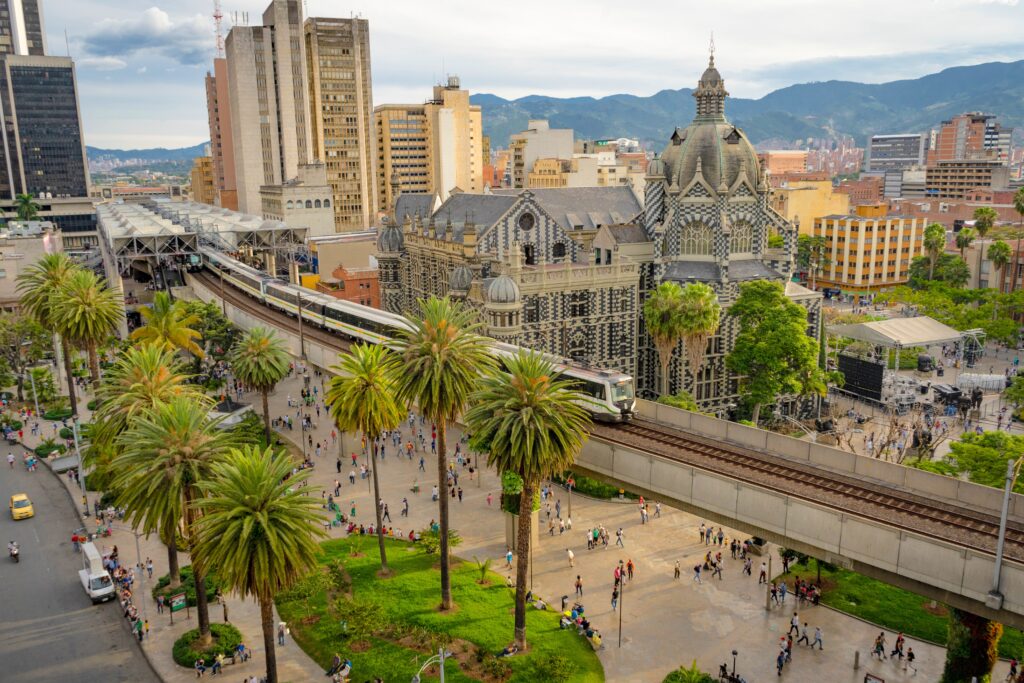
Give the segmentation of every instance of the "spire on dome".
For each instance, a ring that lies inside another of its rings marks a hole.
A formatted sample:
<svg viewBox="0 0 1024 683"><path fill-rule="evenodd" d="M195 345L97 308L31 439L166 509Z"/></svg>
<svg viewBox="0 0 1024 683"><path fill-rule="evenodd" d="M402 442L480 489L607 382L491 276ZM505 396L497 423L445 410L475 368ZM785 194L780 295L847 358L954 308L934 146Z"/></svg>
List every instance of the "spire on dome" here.
<svg viewBox="0 0 1024 683"><path fill-rule="evenodd" d="M692 93L697 102L696 114L698 118L717 120L725 120L724 111L724 102L728 94L724 86L724 82L714 63L714 40L712 35L709 46L709 63L699 82L697 87Z"/></svg>

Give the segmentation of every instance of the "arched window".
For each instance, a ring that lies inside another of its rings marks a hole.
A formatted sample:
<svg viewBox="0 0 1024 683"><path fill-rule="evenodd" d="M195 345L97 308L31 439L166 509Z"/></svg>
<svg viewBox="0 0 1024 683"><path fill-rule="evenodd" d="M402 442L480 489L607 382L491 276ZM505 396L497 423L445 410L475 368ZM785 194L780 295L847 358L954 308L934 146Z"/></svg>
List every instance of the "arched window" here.
<svg viewBox="0 0 1024 683"><path fill-rule="evenodd" d="M566 245L562 242L558 242L553 245L552 250L552 254L554 258L564 258L566 255Z"/></svg>
<svg viewBox="0 0 1024 683"><path fill-rule="evenodd" d="M294 208L294 203L292 200L288 200L286 206L286 208L290 210Z"/></svg>
<svg viewBox="0 0 1024 683"><path fill-rule="evenodd" d="M712 255L712 236L711 229L703 223L695 222L683 227L680 240L680 255Z"/></svg>
<svg viewBox="0 0 1024 683"><path fill-rule="evenodd" d="M329 199L324 199L323 202L323 207L326 208L330 208L331 204Z"/></svg>
<svg viewBox="0 0 1024 683"><path fill-rule="evenodd" d="M321 208L321 200L318 199L314 201L314 207L317 208Z"/></svg>
<svg viewBox="0 0 1024 683"><path fill-rule="evenodd" d="M305 202L305 208L310 209L312 208L312 201L307 199Z"/></svg>
<svg viewBox="0 0 1024 683"><path fill-rule="evenodd" d="M738 221L732 227L730 242L730 254L736 254L751 253L753 250L753 232L751 224L745 221Z"/></svg>

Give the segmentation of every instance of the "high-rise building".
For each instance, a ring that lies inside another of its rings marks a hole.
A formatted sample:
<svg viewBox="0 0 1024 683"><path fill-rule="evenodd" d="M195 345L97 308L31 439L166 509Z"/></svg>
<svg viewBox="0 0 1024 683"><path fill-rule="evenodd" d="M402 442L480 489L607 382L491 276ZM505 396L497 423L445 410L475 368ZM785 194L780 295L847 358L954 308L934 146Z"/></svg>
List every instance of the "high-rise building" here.
<svg viewBox="0 0 1024 683"><path fill-rule="evenodd" d="M0 0L0 54L11 54L41 56L45 55L45 34L40 0Z"/></svg>
<svg viewBox="0 0 1024 683"><path fill-rule="evenodd" d="M328 184L333 188L335 232L343 232L366 229L374 223L378 206L377 185L377 155L375 150L368 22L363 19L310 18L305 22L303 34L311 125L311 157L323 161L326 166Z"/></svg>
<svg viewBox="0 0 1024 683"><path fill-rule="evenodd" d="M388 104L375 107L374 114L378 151L377 178L380 195L379 210L384 213L392 212L397 188L404 194L426 193L438 195L441 201L445 201L454 187L467 192L481 192L484 187L483 167L484 158L481 108L470 104L469 91L461 89L458 77L450 76L444 85L434 86L432 99L423 104Z"/></svg>
<svg viewBox="0 0 1024 683"><path fill-rule="evenodd" d="M0 57L0 110L4 119L2 147L0 151L0 200L13 200L18 194L27 193L42 198L89 197L89 178L77 94L76 76L73 62L66 57L28 56L8 54Z"/></svg>
<svg viewBox="0 0 1024 683"><path fill-rule="evenodd" d="M529 120L527 129L510 137L510 148L512 156L511 173L511 183L513 188L527 188L529 175L533 170L535 160L544 158L559 159L571 159L575 151L573 129L551 129L547 120Z"/></svg>
<svg viewBox="0 0 1024 683"><path fill-rule="evenodd" d="M808 169L809 150L769 150L758 155L764 160L765 168L769 175L799 173L805 173Z"/></svg>
<svg viewBox="0 0 1024 683"><path fill-rule="evenodd" d="M214 204L216 193L214 162L211 156L195 157L190 174L191 190L191 197L193 201L205 204Z"/></svg>
<svg viewBox="0 0 1024 683"><path fill-rule="evenodd" d="M988 189L999 190L1008 188L1010 179L1009 167L995 159L967 159L963 160L947 160L928 165L925 183L925 194L927 198L942 199L963 199L972 191L979 189Z"/></svg>
<svg viewBox="0 0 1024 683"><path fill-rule="evenodd" d="M227 61L223 58L215 58L214 63L214 73L206 73L206 87L211 153L213 165L216 195L214 203L219 206L233 210L238 210L238 200L235 171L234 148L231 127L231 114L228 90Z"/></svg>
<svg viewBox="0 0 1024 683"><path fill-rule="evenodd" d="M306 164L310 159L310 125L302 31L302 5L300 0L272 0L263 15L263 26L234 26L228 35L225 47L227 64L228 90L239 211L259 214L261 209L260 186L284 183L297 176L299 164Z"/></svg>
<svg viewBox="0 0 1024 683"><path fill-rule="evenodd" d="M872 172L881 172L893 170L902 170L924 165L927 149L927 136L923 134L888 134L886 135L875 135L871 137L865 161L865 171Z"/></svg>
<svg viewBox="0 0 1024 683"><path fill-rule="evenodd" d="M996 120L994 115L973 112L959 115L943 122L934 134L934 143L928 153L927 159L929 166L942 161L959 161L983 159L991 159L1005 163L1009 161L1010 145L1013 130L1003 128Z"/></svg>

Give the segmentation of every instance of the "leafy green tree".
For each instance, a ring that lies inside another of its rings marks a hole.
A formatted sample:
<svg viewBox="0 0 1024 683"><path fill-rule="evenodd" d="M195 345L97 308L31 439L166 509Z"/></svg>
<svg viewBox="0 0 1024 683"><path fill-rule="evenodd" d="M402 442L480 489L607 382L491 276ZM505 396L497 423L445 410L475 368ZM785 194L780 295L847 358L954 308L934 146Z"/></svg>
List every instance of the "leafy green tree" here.
<svg viewBox="0 0 1024 683"><path fill-rule="evenodd" d="M394 347L400 358L402 370L398 380L398 396L400 401L409 406L418 405L418 411L436 426L438 458L438 487L443 492L446 486L447 427L459 418L482 374L496 364L489 351L490 342L478 333L480 326L472 310L448 298L431 297L419 302L419 314L409 320L411 329L399 332ZM440 562L442 610L451 609L450 561L448 543L449 528L448 497L443 495L439 499Z"/></svg>
<svg viewBox="0 0 1024 683"><path fill-rule="evenodd" d="M100 380L98 346L113 334L124 317L123 296L120 291L108 287L106 282L91 271L79 270L70 275L53 298L58 332L72 343L85 349L88 356L90 373L94 387L98 387Z"/></svg>
<svg viewBox="0 0 1024 683"><path fill-rule="evenodd" d="M1019 410L1024 404L1024 375L1018 375L1013 378L1012 384L1003 391L1003 398Z"/></svg>
<svg viewBox="0 0 1024 683"><path fill-rule="evenodd" d="M682 390L673 395L662 395L658 397L657 402L665 405L693 412L700 412L700 408L692 395L684 390Z"/></svg>
<svg viewBox="0 0 1024 683"><path fill-rule="evenodd" d="M703 363L709 339L717 332L720 323L721 309L716 293L711 287L703 283L689 283L683 288L680 304L680 314L682 322L682 334L688 366L692 377L692 392L696 393L697 378Z"/></svg>
<svg viewBox="0 0 1024 683"><path fill-rule="evenodd" d="M251 596L259 602L266 661L266 681L276 683L278 679L275 647L273 605L275 596L295 585L315 566L320 550L317 539L325 535L320 526L320 499L309 496L306 488L298 486L308 477L308 470L292 477L292 463L283 451L275 456L271 449L261 450L252 445L241 449L231 449L223 461L212 464L209 479L198 484L204 496L195 503L201 512L196 527L193 561L196 570L205 574L215 571L222 585L244 597Z"/></svg>
<svg viewBox="0 0 1024 683"><path fill-rule="evenodd" d="M997 212L992 207L984 206L976 208L973 215L975 223L974 229L979 239L983 241L986 236L994 225L998 217ZM978 270L978 278L980 283L980 277L982 266L983 250L979 249L977 266Z"/></svg>
<svg viewBox="0 0 1024 683"><path fill-rule="evenodd" d="M1015 291L1018 277L1017 266L1017 260L1021 251L1022 245L1022 236L1024 236L1024 186L1016 190L1013 197L1013 202L1014 208L1019 217L1016 250L1014 254L1014 265L1011 276L1010 292Z"/></svg>
<svg viewBox="0 0 1024 683"><path fill-rule="evenodd" d="M937 223L932 223L925 228L923 239L923 245L930 265L928 279L934 279L934 271L939 258L946 246L946 232L945 227Z"/></svg>
<svg viewBox="0 0 1024 683"><path fill-rule="evenodd" d="M38 212L41 208L39 204L35 201L34 195L23 193L17 195L15 199L16 203L16 214L19 221L29 221L36 220L38 216Z"/></svg>
<svg viewBox="0 0 1024 683"><path fill-rule="evenodd" d="M559 376L553 365L538 352L522 351L517 356L505 359L507 372L493 372L485 376L478 391L474 392L465 420L472 435L471 444L476 452L487 453L488 463L501 473L513 472L523 479L518 520L514 641L520 649L526 648L526 594L528 579L533 496L541 481L571 467L584 442L591 416L580 406L586 397L574 389L574 383Z"/></svg>
<svg viewBox="0 0 1024 683"><path fill-rule="evenodd" d="M233 343L238 334L238 329L223 313L221 307L214 302L204 302L200 300L183 301L183 312L188 317L194 317L197 321L193 327L198 332L203 343L203 355L214 361L218 361L226 359ZM198 373L200 367L198 358L196 358L194 372Z"/></svg>
<svg viewBox="0 0 1024 683"><path fill-rule="evenodd" d="M20 312L0 312L0 358L10 370L17 387L17 396L19 401L25 401L24 385L27 368L45 357L52 347L51 336L33 317Z"/></svg>
<svg viewBox="0 0 1024 683"><path fill-rule="evenodd" d="M815 287L817 274L830 264L830 259L828 255L829 244L824 236L815 236L802 234L798 236L796 261L799 268L809 273L811 288Z"/></svg>
<svg viewBox="0 0 1024 683"><path fill-rule="evenodd" d="M972 482L997 488L1004 488L1008 460L1013 459L1019 461L1024 454L1024 436L1011 434L1001 431L988 431L980 434L969 432L962 435L960 440L950 443L950 452L946 459L958 477L964 475ZM1019 493L1024 493L1024 482L1018 480L1015 484L1014 490Z"/></svg>
<svg viewBox="0 0 1024 683"><path fill-rule="evenodd" d="M987 248L987 255L992 264L992 267L1000 273L1000 278L999 282L1004 278L1005 274L1004 270L1010 260L1011 254L1011 249L1005 241L1001 240L996 240ZM997 284L996 289L1002 289Z"/></svg>
<svg viewBox="0 0 1024 683"><path fill-rule="evenodd" d="M80 269L64 252L45 255L19 275L17 279L17 290L21 297L21 307L50 333L59 334L57 316L54 304L56 292L62 288L72 273ZM68 386L69 401L73 416L77 416L77 398L75 393L71 351L71 346L68 339L61 335L60 343Z"/></svg>
<svg viewBox="0 0 1024 683"><path fill-rule="evenodd" d="M245 385L255 388L261 393L263 409L265 433L268 444L273 442L272 436L269 407L269 393L289 373L290 361L283 340L274 332L265 328L253 327L241 338L230 354L230 363L236 378Z"/></svg>
<svg viewBox="0 0 1024 683"><path fill-rule="evenodd" d="M166 403L160 403L133 419L131 427L117 439L123 451L113 462L114 488L117 492L117 504L125 509L126 517L135 529L144 534L156 532L162 538L180 534L189 553L194 549L196 524L201 514L197 501L203 496L200 483L209 479L215 464L222 461L229 448L234 445L234 434L218 428L218 424L208 418L208 406L184 396L179 396ZM197 611L201 645L209 644L211 637L204 573L194 566Z"/></svg>
<svg viewBox="0 0 1024 683"><path fill-rule="evenodd" d="M695 659L689 667L681 666L677 669L671 672L664 678L662 683L715 683L715 679L711 676L698 668Z"/></svg>
<svg viewBox="0 0 1024 683"><path fill-rule="evenodd" d="M663 395L671 394L670 370L669 372L673 351L685 334L684 319L682 308L683 288L673 281L664 281L648 297L644 303L643 312L645 324L658 352L661 366L661 387L659 393Z"/></svg>
<svg viewBox="0 0 1024 683"><path fill-rule="evenodd" d="M133 340L153 343L171 349L181 349L201 358L204 352L196 341L202 338L194 327L199 321L198 316L187 311L183 301L172 301L168 292L160 291L155 294L152 307L143 307L140 312L146 323L133 331L130 336Z"/></svg>
<svg viewBox="0 0 1024 683"><path fill-rule="evenodd" d="M752 421L757 424L762 404L774 402L783 395L803 395L818 388L817 379L821 374L817 364L818 351L817 340L807 335L807 315L805 309L786 298L782 284L765 280L740 284L740 295L728 311L737 318L740 330L733 350L726 360L728 368L744 376L740 384L753 406Z"/></svg>
<svg viewBox="0 0 1024 683"><path fill-rule="evenodd" d="M940 683L961 683L974 680L989 682L992 670L998 658L998 646L1003 630L1002 624L950 607L946 662Z"/></svg>
<svg viewBox="0 0 1024 683"><path fill-rule="evenodd" d="M785 240L783 236L777 233L769 234L768 241L768 248L780 248L784 247Z"/></svg>
<svg viewBox="0 0 1024 683"><path fill-rule="evenodd" d="M29 369L29 373L31 377L30 383L34 383L36 395L41 405L48 404L58 397L57 390L53 374L47 367L34 367Z"/></svg>
<svg viewBox="0 0 1024 683"><path fill-rule="evenodd" d="M960 255L962 259L965 258L965 250L972 244L975 239L976 235L974 230L970 228L964 227L956 234L955 239L956 246L960 249Z"/></svg>
<svg viewBox="0 0 1024 683"><path fill-rule="evenodd" d="M934 263L927 257L915 257L912 261L909 270L909 280L910 286L920 288L932 281L945 283L955 287L963 287L968 281L970 277L969 268L964 260L955 254L943 254L938 255Z"/></svg>
<svg viewBox="0 0 1024 683"><path fill-rule="evenodd" d="M370 450L371 466L375 500L381 500L376 461L376 441L383 432L393 430L400 425L405 414L397 399L396 375L397 371L395 354L383 345L355 344L333 369L338 372L331 380L325 399L331 415L340 432L361 431ZM381 506L375 505L376 525L382 572L388 574Z"/></svg>

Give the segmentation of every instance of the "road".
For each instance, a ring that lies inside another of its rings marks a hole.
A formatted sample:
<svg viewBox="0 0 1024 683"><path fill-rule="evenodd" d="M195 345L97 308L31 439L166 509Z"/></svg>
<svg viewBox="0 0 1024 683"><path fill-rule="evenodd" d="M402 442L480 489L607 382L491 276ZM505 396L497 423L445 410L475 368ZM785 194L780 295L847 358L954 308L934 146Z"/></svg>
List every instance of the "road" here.
<svg viewBox="0 0 1024 683"><path fill-rule="evenodd" d="M0 499L4 508L0 513L0 536L4 550L8 541L17 540L21 547L21 563L15 564L4 552L0 559L0 678L6 683L121 681L148 683L158 681L128 631L116 602L93 606L81 587L77 573L82 557L73 552L69 541L71 532L78 524L62 484L41 466L36 473L28 473L21 464L20 448L14 470L8 467L4 448L0 479ZM28 520L12 521L7 506L12 493L26 493L33 502L36 516Z"/></svg>

